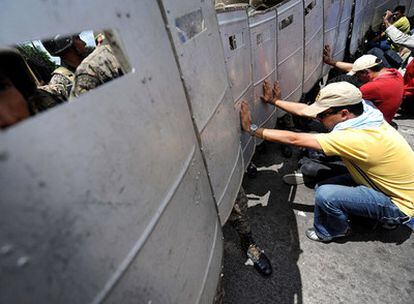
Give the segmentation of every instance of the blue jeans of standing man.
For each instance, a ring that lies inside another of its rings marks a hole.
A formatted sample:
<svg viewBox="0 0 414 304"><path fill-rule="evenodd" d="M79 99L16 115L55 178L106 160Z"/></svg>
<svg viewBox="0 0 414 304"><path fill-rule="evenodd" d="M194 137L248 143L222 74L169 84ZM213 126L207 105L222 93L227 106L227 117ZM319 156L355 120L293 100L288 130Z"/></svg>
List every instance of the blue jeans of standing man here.
<svg viewBox="0 0 414 304"><path fill-rule="evenodd" d="M410 217L401 212L397 206L393 204L390 198L384 194L373 189L362 185L357 185L353 180L350 174L337 176L318 184L316 188L315 198L314 221L314 228L317 235L322 239L326 240L345 235L349 228L348 219L349 214L378 220L383 223L392 224L401 224L410 220Z"/></svg>

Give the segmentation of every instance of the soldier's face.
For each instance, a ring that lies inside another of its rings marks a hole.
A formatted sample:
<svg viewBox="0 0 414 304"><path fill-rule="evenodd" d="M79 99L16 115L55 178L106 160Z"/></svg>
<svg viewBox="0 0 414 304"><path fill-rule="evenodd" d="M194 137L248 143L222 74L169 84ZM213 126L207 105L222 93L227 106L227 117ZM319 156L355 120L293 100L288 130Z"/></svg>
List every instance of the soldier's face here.
<svg viewBox="0 0 414 304"><path fill-rule="evenodd" d="M77 36L73 38L73 45L77 51L81 56L85 56L86 54L86 47L85 49L86 43L78 36Z"/></svg>
<svg viewBox="0 0 414 304"><path fill-rule="evenodd" d="M6 128L12 125L29 117L29 112L28 108L27 103L24 97L14 86L8 79L0 75L0 129Z"/></svg>

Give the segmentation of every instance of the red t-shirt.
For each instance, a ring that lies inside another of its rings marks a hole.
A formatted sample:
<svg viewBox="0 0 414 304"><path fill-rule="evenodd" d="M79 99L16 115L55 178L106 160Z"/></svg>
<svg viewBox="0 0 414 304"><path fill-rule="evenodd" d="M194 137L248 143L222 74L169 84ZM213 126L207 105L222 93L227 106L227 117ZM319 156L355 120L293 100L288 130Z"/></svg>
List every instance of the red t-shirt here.
<svg viewBox="0 0 414 304"><path fill-rule="evenodd" d="M408 99L412 100L414 96L414 59L407 65L405 74L404 75L404 96L407 100Z"/></svg>
<svg viewBox="0 0 414 304"><path fill-rule="evenodd" d="M390 69L386 68L386 73L381 74L369 82L360 87L362 94L364 99L372 101L376 106L383 114L386 121L390 123L399 108L401 104L404 91L404 83L402 75L395 69Z"/></svg>

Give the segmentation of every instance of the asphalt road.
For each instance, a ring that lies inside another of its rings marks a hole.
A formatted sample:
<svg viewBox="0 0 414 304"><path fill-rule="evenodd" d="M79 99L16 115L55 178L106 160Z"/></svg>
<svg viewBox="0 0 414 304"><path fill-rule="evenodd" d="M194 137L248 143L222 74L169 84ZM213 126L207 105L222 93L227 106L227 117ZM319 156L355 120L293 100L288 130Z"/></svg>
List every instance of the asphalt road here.
<svg viewBox="0 0 414 304"><path fill-rule="evenodd" d="M353 235L327 244L309 241L305 235L305 230L313 225L313 209L314 191L302 185L296 186L285 185L280 178L285 174L293 172L296 168L298 150L294 151L293 157L288 159L281 157L279 144L269 143L264 151L257 152L253 160L259 171L257 177L253 179L245 177L243 183L250 202L257 205L250 208L248 212L256 241L270 259L274 270L272 276L268 278L261 277L252 266L245 265L246 257L241 251L237 234L230 225L224 225L224 256L223 285L225 293L224 302L241 304L254 303L304 303L308 304L325 303L333 304L340 303L376 303L409 304L414 303L414 239L411 235L411 230L405 227L400 227L392 231L387 231L375 226L372 222L359 221L353 224ZM414 118L400 116L395 120L399 126L399 130L414 148Z"/></svg>

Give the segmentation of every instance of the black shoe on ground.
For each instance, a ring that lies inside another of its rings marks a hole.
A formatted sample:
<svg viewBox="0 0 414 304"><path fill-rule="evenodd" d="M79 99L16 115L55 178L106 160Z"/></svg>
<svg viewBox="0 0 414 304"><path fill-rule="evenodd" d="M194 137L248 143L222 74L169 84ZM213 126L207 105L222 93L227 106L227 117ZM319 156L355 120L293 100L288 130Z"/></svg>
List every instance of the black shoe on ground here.
<svg viewBox="0 0 414 304"><path fill-rule="evenodd" d="M270 261L260 249L257 245L253 244L251 244L248 249L247 252L247 256L251 259L254 264L255 269L262 275L265 276L270 276L272 273L272 267Z"/></svg>
<svg viewBox="0 0 414 304"><path fill-rule="evenodd" d="M249 166L248 166L246 171L249 178L256 178L257 176L258 170L257 172L257 167L252 163L250 163Z"/></svg>

